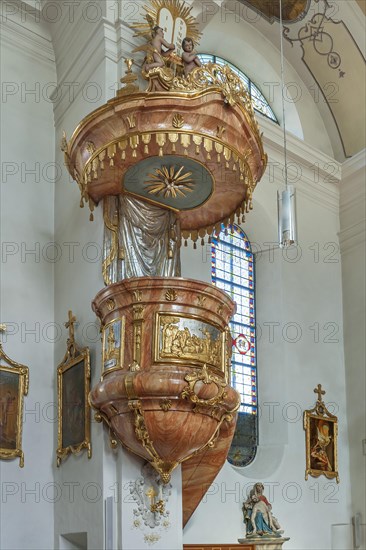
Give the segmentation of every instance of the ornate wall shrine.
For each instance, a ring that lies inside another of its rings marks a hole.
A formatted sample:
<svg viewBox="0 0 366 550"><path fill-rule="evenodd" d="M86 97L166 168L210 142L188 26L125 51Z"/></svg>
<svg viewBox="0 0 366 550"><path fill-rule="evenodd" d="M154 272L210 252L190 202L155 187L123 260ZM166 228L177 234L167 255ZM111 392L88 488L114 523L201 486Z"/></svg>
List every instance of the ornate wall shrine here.
<svg viewBox="0 0 366 550"><path fill-rule="evenodd" d="M179 56L178 36L200 37L195 22L182 3L172 0L168 2L155 2L147 12L147 23L136 25L137 35L148 41L135 51L145 51L141 74L148 82L146 91L140 89L131 58L126 61L127 69L116 97L86 117L79 125L68 142L64 135L63 146L67 168L80 187L82 204L88 203L91 211L102 202L105 223L103 270L105 286L94 299L93 308L102 323L103 343L102 378L90 394L90 402L111 431L115 442L120 441L127 449L149 461L167 484L173 468L182 463L184 523L188 520L225 461L234 431L241 396L230 386L230 362L232 342L228 326L236 306L225 292L205 283L180 277L180 246L191 238L195 247L237 217L240 221L251 208L252 194L266 167L266 159L250 99L240 80L229 68L210 63L202 66L195 54L192 40L183 41L183 54Z"/></svg>

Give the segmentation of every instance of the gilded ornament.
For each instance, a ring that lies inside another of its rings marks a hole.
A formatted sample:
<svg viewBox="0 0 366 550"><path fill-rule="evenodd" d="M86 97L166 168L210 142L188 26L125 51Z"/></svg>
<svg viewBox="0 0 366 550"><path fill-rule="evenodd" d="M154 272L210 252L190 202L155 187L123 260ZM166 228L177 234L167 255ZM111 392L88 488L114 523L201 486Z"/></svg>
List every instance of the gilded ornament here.
<svg viewBox="0 0 366 550"><path fill-rule="evenodd" d="M219 125L217 126L216 137L219 137L217 138L222 139L224 132L226 132L226 130L225 126L221 125Z"/></svg>
<svg viewBox="0 0 366 550"><path fill-rule="evenodd" d="M121 160L125 160L126 156L127 140L125 139L118 142L118 147L121 151Z"/></svg>
<svg viewBox="0 0 366 550"><path fill-rule="evenodd" d="M182 390L181 397L184 399L189 398L194 403L204 407L210 407L219 405L224 403L224 399L228 396L225 390L226 386L226 381L208 371L207 367L205 364L200 371L195 371L191 374L186 375L185 379L189 384ZM212 398L206 399L200 399L194 390L195 386L198 381L202 381L206 385L214 383L217 387L217 393Z"/></svg>
<svg viewBox="0 0 366 550"><path fill-rule="evenodd" d="M200 154L200 147L202 143L203 139L204 138L200 135L193 134L193 141L196 147L195 153L198 155Z"/></svg>
<svg viewBox="0 0 366 550"><path fill-rule="evenodd" d="M179 129L183 127L184 123L184 117L180 114L178 113L173 116L172 123L173 127Z"/></svg>
<svg viewBox="0 0 366 550"><path fill-rule="evenodd" d="M106 301L106 305L108 310L111 311L115 309L116 304L113 298L111 298Z"/></svg>
<svg viewBox="0 0 366 550"><path fill-rule="evenodd" d="M154 174L148 174L151 179L143 183L146 185L149 194L153 194L157 196L161 194L166 198L170 198L185 197L187 192L192 192L195 183L191 178L192 172L183 172L184 166L177 167L173 166L163 166L160 168L156 168Z"/></svg>
<svg viewBox="0 0 366 550"><path fill-rule="evenodd" d="M165 412L169 411L172 405L172 401L170 399L164 398L160 403L160 408Z"/></svg>
<svg viewBox="0 0 366 550"><path fill-rule="evenodd" d="M97 423L99 423L103 422L103 418L100 412L96 412L94 415L94 418Z"/></svg>
<svg viewBox="0 0 366 550"><path fill-rule="evenodd" d="M144 143L144 154L149 154L149 150L148 146L151 140L151 136L152 137L150 133L146 133L141 135L142 142Z"/></svg>
<svg viewBox="0 0 366 550"><path fill-rule="evenodd" d="M143 318L143 314L145 307L144 305L133 305L133 319L136 320L142 320Z"/></svg>
<svg viewBox="0 0 366 550"><path fill-rule="evenodd" d="M186 149L190 146L191 140L191 134L187 133L185 133L180 135L181 139L181 143L184 149ZM185 152L186 154L186 151Z"/></svg>
<svg viewBox="0 0 366 550"><path fill-rule="evenodd" d="M129 137L129 144L132 150L133 150L132 155L132 157L136 158L137 156L136 150L139 144L139 135L134 135Z"/></svg>
<svg viewBox="0 0 366 550"><path fill-rule="evenodd" d="M158 353L156 357L156 361L164 361L168 359L172 359L184 361L191 360L200 363L208 363L218 369L222 370L222 345L223 333L218 329L202 321L182 316L158 315L158 325L159 341L156 347Z"/></svg>
<svg viewBox="0 0 366 550"><path fill-rule="evenodd" d="M179 138L179 134L177 133L169 133L168 136L169 140L172 144L172 152L176 152L176 143L178 142Z"/></svg>
<svg viewBox="0 0 366 550"><path fill-rule="evenodd" d="M142 37L147 40L151 40L151 31L155 25L162 25L162 21L159 20L160 14L165 12L162 10L168 10L177 31L178 31L178 26L182 21L186 27L186 35L192 38L195 43L198 43L201 36L196 18L191 15L192 7L188 7L185 3L180 0L154 0L143 6L143 9L146 13L145 20L143 23L135 23L130 26L135 32L135 36ZM174 26L171 31L174 32Z"/></svg>
<svg viewBox="0 0 366 550"><path fill-rule="evenodd" d="M140 290L136 290L132 292L133 300L136 302L141 302L142 298L142 291Z"/></svg>
<svg viewBox="0 0 366 550"><path fill-rule="evenodd" d="M177 292L173 289L169 288L165 293L165 300L168 301L176 301L177 299Z"/></svg>
<svg viewBox="0 0 366 550"><path fill-rule="evenodd" d="M91 141L87 141L85 145L85 147L86 151L90 154L93 154L95 152L96 148L95 143Z"/></svg>
<svg viewBox="0 0 366 550"><path fill-rule="evenodd" d="M139 364L134 360L129 366L129 370L132 372L137 372L141 370L141 368Z"/></svg>
<svg viewBox="0 0 366 550"><path fill-rule="evenodd" d="M126 117L129 125L129 128L132 129L136 127L136 116L134 113Z"/></svg>
<svg viewBox="0 0 366 550"><path fill-rule="evenodd" d="M203 306L205 302L207 297L205 296L199 295L198 294L197 299L198 306L202 307Z"/></svg>

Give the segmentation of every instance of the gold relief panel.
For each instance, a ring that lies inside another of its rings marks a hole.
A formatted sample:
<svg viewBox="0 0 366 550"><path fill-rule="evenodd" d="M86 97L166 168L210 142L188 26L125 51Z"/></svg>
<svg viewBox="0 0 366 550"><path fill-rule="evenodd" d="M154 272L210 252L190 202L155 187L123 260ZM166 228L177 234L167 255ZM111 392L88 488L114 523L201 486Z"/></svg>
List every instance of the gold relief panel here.
<svg viewBox="0 0 366 550"><path fill-rule="evenodd" d="M202 365L207 364L225 373L225 351L224 347L225 333L215 326L192 316L184 316L161 312L156 314L155 327L154 352L154 361L159 362L180 362L186 365L188 360L195 365Z"/></svg>
<svg viewBox="0 0 366 550"><path fill-rule="evenodd" d="M125 318L121 317L113 320L103 327L102 332L103 332L102 341L102 376L112 371L119 369L123 369L124 365Z"/></svg>

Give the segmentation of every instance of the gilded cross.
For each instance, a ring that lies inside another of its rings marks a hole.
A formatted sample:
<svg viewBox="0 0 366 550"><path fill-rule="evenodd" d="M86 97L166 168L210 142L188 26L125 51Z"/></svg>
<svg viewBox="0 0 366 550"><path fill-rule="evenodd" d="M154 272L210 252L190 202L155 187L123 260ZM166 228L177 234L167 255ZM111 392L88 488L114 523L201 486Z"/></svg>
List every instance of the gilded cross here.
<svg viewBox="0 0 366 550"><path fill-rule="evenodd" d="M323 390L321 384L318 384L317 387L313 391L318 394L318 401L321 402L322 400L322 395L325 395L326 392Z"/></svg>
<svg viewBox="0 0 366 550"><path fill-rule="evenodd" d="M65 324L65 327L69 329L69 338L70 342L74 342L75 335L74 332L75 330L74 325L76 322L76 317L74 316L73 315L71 310L69 310L68 313L68 320Z"/></svg>

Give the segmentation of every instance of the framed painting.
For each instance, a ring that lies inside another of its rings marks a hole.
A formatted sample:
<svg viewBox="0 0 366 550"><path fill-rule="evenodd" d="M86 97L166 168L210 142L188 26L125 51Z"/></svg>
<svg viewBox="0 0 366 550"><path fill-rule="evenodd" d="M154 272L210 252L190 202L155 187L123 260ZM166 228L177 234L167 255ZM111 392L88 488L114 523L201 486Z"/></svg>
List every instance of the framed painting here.
<svg viewBox="0 0 366 550"><path fill-rule="evenodd" d="M24 395L27 395L29 380L28 367L15 362L6 355L0 344L0 458L6 460L19 457L19 466L24 467L24 454L22 450L23 399Z"/></svg>
<svg viewBox="0 0 366 550"><path fill-rule="evenodd" d="M74 330L71 324L70 336L67 343L68 346L66 354L62 362L57 369L58 407L58 447L56 452L57 456L57 466L60 466L62 459L66 458L69 454L79 454L83 449L87 450L88 458L91 458L90 423L90 407L88 399L90 388L90 353L88 348L79 349L74 342ZM72 316L69 311L69 317L73 319ZM70 322L65 325L70 327Z"/></svg>
<svg viewBox="0 0 366 550"><path fill-rule="evenodd" d="M324 392L319 384L317 388L313 391L318 393L318 399L314 408L309 410L304 410L304 427L306 435L306 467L305 478L307 481L309 475L316 477L323 475L330 479L335 478L339 483L337 446L338 424L338 419L328 411L321 397Z"/></svg>
<svg viewBox="0 0 366 550"><path fill-rule="evenodd" d="M113 319L102 328L102 364L103 366L102 377L109 372L122 369L124 360L124 347L125 317Z"/></svg>

